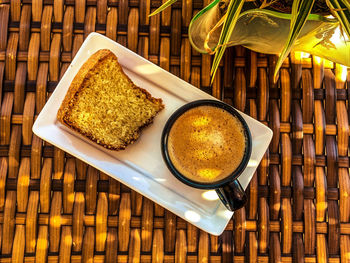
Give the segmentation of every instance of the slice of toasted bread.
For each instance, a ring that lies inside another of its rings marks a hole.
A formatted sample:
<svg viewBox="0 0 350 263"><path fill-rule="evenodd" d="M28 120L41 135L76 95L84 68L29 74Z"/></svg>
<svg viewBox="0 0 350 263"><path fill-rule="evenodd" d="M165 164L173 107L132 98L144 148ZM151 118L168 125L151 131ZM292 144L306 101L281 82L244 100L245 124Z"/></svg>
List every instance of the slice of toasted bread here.
<svg viewBox="0 0 350 263"><path fill-rule="evenodd" d="M63 124L85 136L108 149L119 150L124 149L129 144L133 142L139 137L141 129L151 123L156 114L164 108L161 99L153 98L147 91L136 86L123 71L118 62L117 58L110 50L102 49L93 54L85 63L81 68L73 80L63 101L57 113L57 119Z"/></svg>

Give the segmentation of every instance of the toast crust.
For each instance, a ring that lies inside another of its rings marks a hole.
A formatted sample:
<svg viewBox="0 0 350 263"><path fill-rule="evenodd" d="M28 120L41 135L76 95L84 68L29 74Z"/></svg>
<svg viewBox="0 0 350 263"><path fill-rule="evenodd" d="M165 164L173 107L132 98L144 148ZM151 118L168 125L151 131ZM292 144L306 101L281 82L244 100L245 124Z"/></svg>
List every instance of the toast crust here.
<svg viewBox="0 0 350 263"><path fill-rule="evenodd" d="M75 103L80 91L86 88L85 83L92 75L92 70L99 64L105 60L111 57L118 58L110 50L106 49L101 49L95 53L85 62L76 75L73 80L61 105L57 113L57 117L58 121L69 128L74 130L98 144L108 149L113 150L121 150L125 149L127 145L131 144L139 138L142 129L146 127L153 122L153 120L157 113L164 108L164 104L162 103L162 99L158 98L154 98L148 91L135 85L125 73L119 63L118 66L122 74L127 78L131 85L131 88L138 90L144 94L145 94L147 100L151 101L159 107L155 115L151 117L148 121L138 128L133 135L133 137L123 141L123 144L119 147L115 147L111 145L105 144L102 142L92 134L84 132L77 127L68 119L68 115Z"/></svg>

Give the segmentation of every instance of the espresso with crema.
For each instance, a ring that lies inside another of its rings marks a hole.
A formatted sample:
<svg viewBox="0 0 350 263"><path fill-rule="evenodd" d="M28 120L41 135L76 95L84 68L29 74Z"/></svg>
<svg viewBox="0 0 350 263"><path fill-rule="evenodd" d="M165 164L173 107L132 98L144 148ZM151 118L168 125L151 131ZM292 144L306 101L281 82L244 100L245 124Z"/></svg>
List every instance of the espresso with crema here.
<svg viewBox="0 0 350 263"><path fill-rule="evenodd" d="M171 128L168 138L168 151L170 159L177 170L184 176L193 181L204 183L212 183L223 179L233 173L243 160L246 146L246 139L244 129L242 123L234 116L225 110L214 106L198 106L187 111L176 120Z"/></svg>

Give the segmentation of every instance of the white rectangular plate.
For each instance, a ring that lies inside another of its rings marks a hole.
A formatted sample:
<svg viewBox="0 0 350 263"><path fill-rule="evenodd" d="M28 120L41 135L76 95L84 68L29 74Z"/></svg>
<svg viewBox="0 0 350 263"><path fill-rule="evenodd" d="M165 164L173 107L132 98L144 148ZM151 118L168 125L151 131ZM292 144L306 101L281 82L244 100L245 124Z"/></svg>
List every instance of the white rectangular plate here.
<svg viewBox="0 0 350 263"><path fill-rule="evenodd" d="M171 211L178 216L190 222L199 228L214 235L221 235L233 214L225 208L217 198L215 191L207 192L189 187L177 180L168 170L162 158L160 143L161 134L166 121L176 109L189 102L201 99L214 99L213 97L164 70L106 37L97 33L91 33L86 39L59 83L33 125L33 131L36 135L116 179L124 184ZM155 97L161 97L166 107L156 117L153 124L144 129L141 136L133 145L129 145L124 151L110 151L78 136L57 122L56 115L73 78L86 60L99 49L109 49L115 53L125 72L135 84L147 90ZM251 158L247 167L239 178L239 180L245 189L248 185L272 138L272 131L266 126L246 115L242 114L248 125L252 134L253 144Z"/></svg>

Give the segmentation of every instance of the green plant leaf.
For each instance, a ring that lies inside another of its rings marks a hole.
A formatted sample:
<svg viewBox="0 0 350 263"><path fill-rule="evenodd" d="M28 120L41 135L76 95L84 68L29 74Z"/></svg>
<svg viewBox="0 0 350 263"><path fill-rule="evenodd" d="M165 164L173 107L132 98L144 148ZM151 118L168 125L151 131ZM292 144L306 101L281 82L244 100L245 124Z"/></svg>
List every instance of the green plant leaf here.
<svg viewBox="0 0 350 263"><path fill-rule="evenodd" d="M168 7L174 3L178 1L176 0L168 0L157 9L148 16L152 16L157 14L161 12Z"/></svg>
<svg viewBox="0 0 350 263"><path fill-rule="evenodd" d="M326 2L332 13L337 18L340 23L342 28L346 33L349 38L350 38L350 2L347 0L326 0Z"/></svg>
<svg viewBox="0 0 350 263"><path fill-rule="evenodd" d="M315 0L294 0L293 2L290 29L286 43L276 63L275 71L274 72L274 77L276 81L277 74L283 62L290 52L292 47L301 31L311 11L314 4Z"/></svg>
<svg viewBox="0 0 350 263"><path fill-rule="evenodd" d="M212 66L211 71L212 78L211 81L212 83L214 78L220 62L226 48L226 43L228 43L233 31L241 11L245 0L231 0L228 7L226 20L224 22L216 50L215 55Z"/></svg>
<svg viewBox="0 0 350 263"><path fill-rule="evenodd" d="M347 0L339 0L339 2L346 6L347 9L350 10L350 2Z"/></svg>

